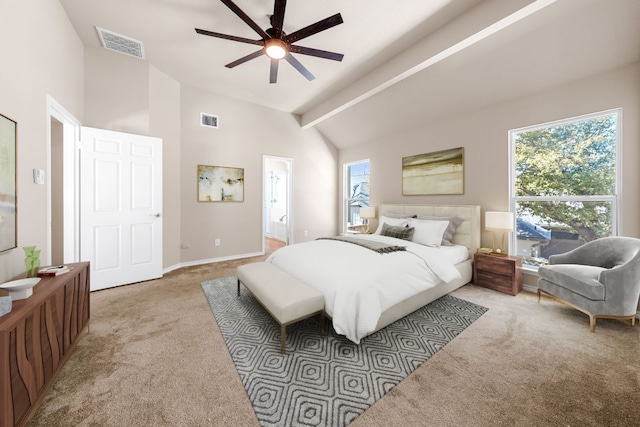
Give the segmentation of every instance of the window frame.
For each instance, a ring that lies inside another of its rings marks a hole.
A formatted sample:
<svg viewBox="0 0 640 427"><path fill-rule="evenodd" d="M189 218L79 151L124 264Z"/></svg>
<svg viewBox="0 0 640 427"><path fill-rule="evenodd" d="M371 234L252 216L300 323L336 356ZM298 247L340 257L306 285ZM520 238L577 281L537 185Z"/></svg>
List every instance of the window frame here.
<svg viewBox="0 0 640 427"><path fill-rule="evenodd" d="M622 167L622 143L623 121L622 107L606 110L525 127L509 130L508 134L509 148L509 183L510 199L509 203L510 211L514 213L513 231L509 240L509 250L517 250L517 219L516 206L519 201L558 202L576 201L591 202L610 202L612 207L611 218L611 236L621 235L621 210L622 178L623 174ZM616 172L614 194L610 196L516 196L516 143L515 139L516 135L524 132L565 125L570 123L582 121L615 115L616 125L615 147L616 153ZM537 274L538 266L523 264L523 270Z"/></svg>
<svg viewBox="0 0 640 427"><path fill-rule="evenodd" d="M347 233L349 225L349 205L354 201L366 201L366 206L370 206L370 193L368 198L351 198L350 178L349 169L351 167L358 164L367 163L369 171L369 189L370 191L371 177L371 163L369 158L355 161L347 162L343 164L343 190L344 198L343 196L342 233Z"/></svg>

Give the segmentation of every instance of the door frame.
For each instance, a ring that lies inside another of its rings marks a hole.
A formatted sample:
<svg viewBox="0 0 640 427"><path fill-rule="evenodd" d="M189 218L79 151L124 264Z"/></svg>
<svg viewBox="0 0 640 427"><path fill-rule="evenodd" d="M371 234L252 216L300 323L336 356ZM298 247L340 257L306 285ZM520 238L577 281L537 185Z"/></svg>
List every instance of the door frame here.
<svg viewBox="0 0 640 427"><path fill-rule="evenodd" d="M52 156L51 119L55 119L63 124L63 160L65 164L73 165L73 167L63 167L63 197L64 249L63 259L65 263L79 262L80 215L79 208L79 189L80 181L78 148L79 144L81 123L48 93L47 95L47 124L46 165L49 177L46 181L46 198L47 202L46 211L46 233L47 249L44 263L50 265L52 256L52 235L51 231L52 223L52 200L51 175L53 166L51 160Z"/></svg>
<svg viewBox="0 0 640 427"><path fill-rule="evenodd" d="M268 155L263 155L262 168L262 196L261 221L262 225L261 230L262 254L266 253L265 242L265 211L267 207L265 204L266 183L265 178L266 169L268 160L283 161L287 166L287 201L286 199L287 221L286 229L287 235L287 240L286 244L290 245L294 243L293 228L294 219L293 192L293 158Z"/></svg>

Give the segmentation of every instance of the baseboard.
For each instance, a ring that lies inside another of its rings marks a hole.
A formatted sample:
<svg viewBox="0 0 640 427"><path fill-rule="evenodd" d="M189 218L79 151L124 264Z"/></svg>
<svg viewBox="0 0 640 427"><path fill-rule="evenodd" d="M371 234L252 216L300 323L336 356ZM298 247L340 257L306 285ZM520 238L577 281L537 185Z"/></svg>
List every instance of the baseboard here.
<svg viewBox="0 0 640 427"><path fill-rule="evenodd" d="M213 258L201 260L191 261L183 263L176 264L172 266L163 269L163 274L166 274L170 272L181 268L201 265L221 262L240 259L255 257L264 255L264 252L254 252L256 253L241 254L224 257Z"/></svg>

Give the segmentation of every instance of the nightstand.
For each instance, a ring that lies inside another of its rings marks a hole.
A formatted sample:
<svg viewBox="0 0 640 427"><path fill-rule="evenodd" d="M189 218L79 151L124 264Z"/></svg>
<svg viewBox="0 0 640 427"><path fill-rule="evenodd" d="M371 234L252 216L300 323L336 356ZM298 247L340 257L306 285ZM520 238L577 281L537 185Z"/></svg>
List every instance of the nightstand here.
<svg viewBox="0 0 640 427"><path fill-rule="evenodd" d="M518 256L498 256L476 253L474 257L474 284L494 290L512 295L517 295L522 289L522 258Z"/></svg>

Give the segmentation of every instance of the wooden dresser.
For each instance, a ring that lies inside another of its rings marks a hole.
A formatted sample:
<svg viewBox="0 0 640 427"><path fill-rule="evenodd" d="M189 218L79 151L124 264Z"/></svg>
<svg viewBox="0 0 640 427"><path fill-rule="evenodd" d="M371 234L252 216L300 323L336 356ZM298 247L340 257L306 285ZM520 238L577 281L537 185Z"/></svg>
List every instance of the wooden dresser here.
<svg viewBox="0 0 640 427"><path fill-rule="evenodd" d="M522 291L522 258L518 256L498 256L476 253L474 257L474 284L505 293L515 295Z"/></svg>
<svg viewBox="0 0 640 427"><path fill-rule="evenodd" d="M69 356L84 331L88 328L90 313L89 301L90 281L90 270L88 262L70 264L72 271L55 277L44 277L33 289L33 296L23 300L13 301L12 311L0 318L0 427L19 426L25 425L37 409L45 394ZM5 295L4 291L0 290L0 294Z"/></svg>

